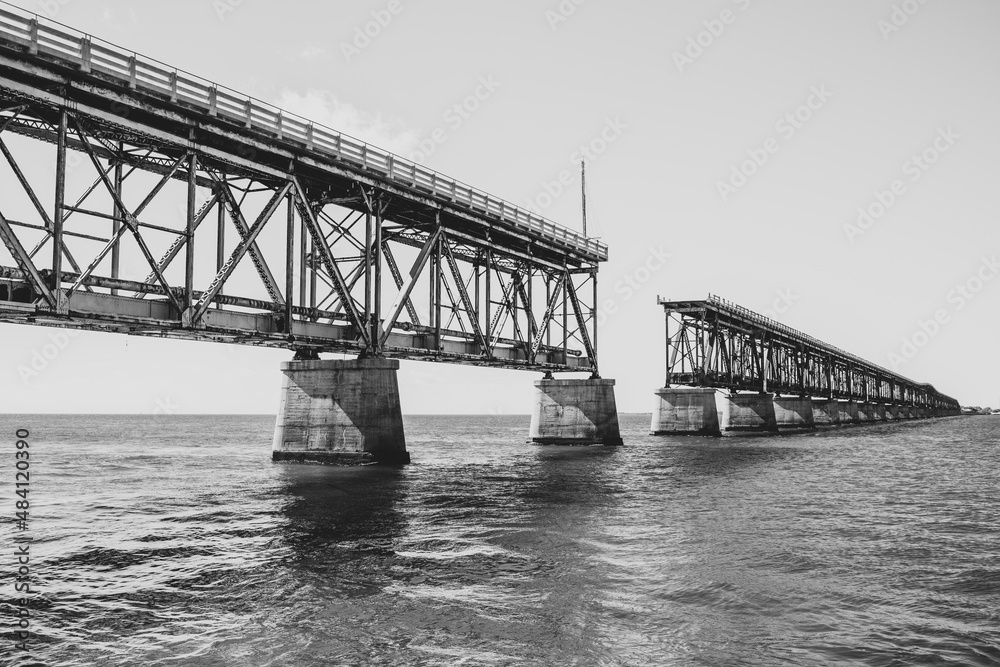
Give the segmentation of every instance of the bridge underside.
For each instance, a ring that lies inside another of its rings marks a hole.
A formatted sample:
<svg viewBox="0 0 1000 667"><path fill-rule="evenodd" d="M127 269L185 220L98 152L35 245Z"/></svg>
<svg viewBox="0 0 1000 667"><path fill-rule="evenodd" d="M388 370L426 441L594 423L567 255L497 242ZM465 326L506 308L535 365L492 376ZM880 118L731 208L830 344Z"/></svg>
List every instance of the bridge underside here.
<svg viewBox="0 0 1000 667"><path fill-rule="evenodd" d="M80 51L78 59L46 46L59 29L32 21L12 27L20 17L0 11L0 32L24 31L24 42L0 40L0 320L6 322L291 349L304 359L329 352L554 372L596 372L597 265L606 259L606 248L527 214L512 205L346 137L320 146L321 130L247 97L239 114L224 111L227 92L211 87L198 100L179 72L156 72L151 64L130 60L131 78L111 69L112 51L87 38L59 37Z"/></svg>

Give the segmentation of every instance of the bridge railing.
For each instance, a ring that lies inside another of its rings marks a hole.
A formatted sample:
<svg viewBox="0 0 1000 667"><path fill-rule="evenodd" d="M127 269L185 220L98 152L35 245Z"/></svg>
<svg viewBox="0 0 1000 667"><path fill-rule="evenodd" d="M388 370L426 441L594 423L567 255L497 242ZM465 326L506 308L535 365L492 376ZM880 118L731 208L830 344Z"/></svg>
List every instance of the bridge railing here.
<svg viewBox="0 0 1000 667"><path fill-rule="evenodd" d="M313 151L379 174L390 180L458 204L592 255L600 261L607 260L608 250L605 244L568 229L530 211L394 154L327 127L217 84L7 4L0 2L0 38L19 45L33 54L42 54L68 62L86 72L110 77L132 89L157 94L239 124L251 131L262 131L283 140L294 141Z"/></svg>

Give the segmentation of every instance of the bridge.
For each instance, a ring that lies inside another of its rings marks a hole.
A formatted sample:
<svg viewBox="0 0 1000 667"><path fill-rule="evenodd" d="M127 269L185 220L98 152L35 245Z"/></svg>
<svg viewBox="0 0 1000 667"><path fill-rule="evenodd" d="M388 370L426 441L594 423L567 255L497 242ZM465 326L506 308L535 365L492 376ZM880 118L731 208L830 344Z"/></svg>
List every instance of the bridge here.
<svg viewBox="0 0 1000 667"><path fill-rule="evenodd" d="M607 246L476 188L274 106L12 6L0 2L0 150L4 167L0 218L0 322L289 349L295 358L282 366L285 384L275 437L275 459L407 461L396 380L399 358L541 372L530 437L538 443L620 443L612 381L599 378L596 309L599 264L608 259ZM321 361L319 353L357 353L357 361ZM552 374L584 372L589 380L555 380ZM24 163L42 159L49 165L44 176Z"/></svg>
<svg viewBox="0 0 1000 667"><path fill-rule="evenodd" d="M652 424L653 434L689 433L718 435L744 431L774 432L784 429L844 424L960 415L959 402L927 384L920 384L835 347L711 294L706 300L689 301L658 300L666 315L666 375L664 387L656 392L657 398Z"/></svg>

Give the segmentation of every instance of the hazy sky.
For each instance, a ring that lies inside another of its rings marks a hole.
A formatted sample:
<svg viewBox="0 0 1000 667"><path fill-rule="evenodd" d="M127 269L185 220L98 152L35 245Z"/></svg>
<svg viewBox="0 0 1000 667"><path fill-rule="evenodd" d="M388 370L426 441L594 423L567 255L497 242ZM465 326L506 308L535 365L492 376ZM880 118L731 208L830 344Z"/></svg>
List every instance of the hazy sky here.
<svg viewBox="0 0 1000 667"><path fill-rule="evenodd" d="M465 2L442 0L354 2L195 0L139 3L122 0L23 0L15 3L112 42L300 113L409 157L419 151L426 165L517 203L535 202L573 161L579 147L603 136L613 139L588 168L590 229L610 246L611 260L602 267L602 302L613 301L600 329L601 374L616 379L619 410L646 413L663 378L663 314L655 298L703 298L711 292L756 310L955 397L964 404L1000 405L1000 236L997 225L1000 136L1000 4L989 0L885 0L544 1ZM51 329L0 325L0 401L5 412L275 412L283 351L80 333L37 375L25 381L17 371L50 341ZM400 378L403 412L529 413L536 374L403 362ZM544 215L576 229L580 222L578 185L543 210ZM460 115L452 106L479 92L478 110ZM357 34L378 17L384 24L366 41Z"/></svg>

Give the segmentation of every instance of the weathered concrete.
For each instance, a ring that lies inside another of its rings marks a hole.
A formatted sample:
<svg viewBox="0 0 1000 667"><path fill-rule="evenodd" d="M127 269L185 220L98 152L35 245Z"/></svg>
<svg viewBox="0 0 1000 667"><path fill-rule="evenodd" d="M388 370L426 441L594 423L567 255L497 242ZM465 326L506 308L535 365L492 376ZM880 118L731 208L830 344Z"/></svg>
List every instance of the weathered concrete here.
<svg viewBox="0 0 1000 667"><path fill-rule="evenodd" d="M868 423L874 420L872 405L866 402L864 403L857 403L857 407L858 423Z"/></svg>
<svg viewBox="0 0 1000 667"><path fill-rule="evenodd" d="M802 429L813 428L815 424L814 417L813 401L809 398L803 397L789 397L775 396L772 401L776 424L779 429Z"/></svg>
<svg viewBox="0 0 1000 667"><path fill-rule="evenodd" d="M886 405L879 403L871 403L870 406L871 412L870 417L871 421L881 422L886 420Z"/></svg>
<svg viewBox="0 0 1000 667"><path fill-rule="evenodd" d="M281 363L284 377L273 445L273 459L279 461L306 461L344 464L379 463L407 463L411 460L406 450L397 379L398 361L382 359L296 361Z"/></svg>
<svg viewBox="0 0 1000 667"><path fill-rule="evenodd" d="M729 403L728 396L713 388L677 387L659 389L655 392L656 398L651 425L651 433L655 435L676 434L709 435L718 436L729 423Z"/></svg>
<svg viewBox="0 0 1000 667"><path fill-rule="evenodd" d="M844 424L856 424L860 422L859 407L857 403L853 401L838 399L836 402L838 407L839 417L839 423Z"/></svg>
<svg viewBox="0 0 1000 667"><path fill-rule="evenodd" d="M723 425L723 434L737 432L774 432L778 430L775 414L774 399L770 394L731 394L728 399L729 405L729 421L728 426Z"/></svg>
<svg viewBox="0 0 1000 667"><path fill-rule="evenodd" d="M840 424L840 412L838 402L832 399L812 399L813 424L818 427L823 426L833 426Z"/></svg>
<svg viewBox="0 0 1000 667"><path fill-rule="evenodd" d="M571 380L555 380L543 379L535 382L536 394L530 429L530 442L543 445L600 445L615 446L622 445L614 391L615 381L603 379Z"/></svg>
<svg viewBox="0 0 1000 667"><path fill-rule="evenodd" d="M889 421L895 421L900 419L900 407L897 405L886 405L886 419Z"/></svg>

